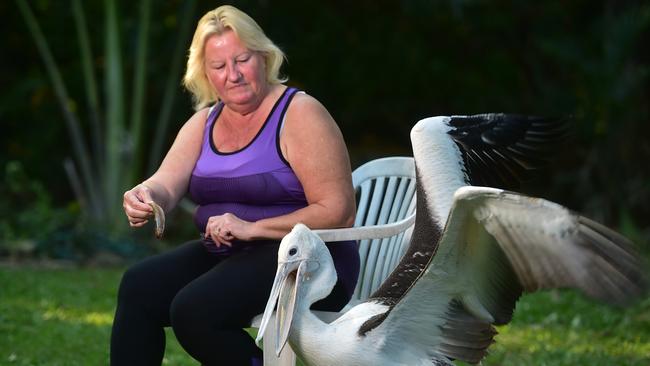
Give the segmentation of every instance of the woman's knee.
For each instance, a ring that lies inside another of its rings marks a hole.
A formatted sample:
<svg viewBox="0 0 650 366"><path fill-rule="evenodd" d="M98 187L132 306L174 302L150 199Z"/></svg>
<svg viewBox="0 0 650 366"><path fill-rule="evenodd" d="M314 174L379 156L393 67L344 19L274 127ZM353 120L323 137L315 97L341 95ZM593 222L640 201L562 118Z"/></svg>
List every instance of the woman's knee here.
<svg viewBox="0 0 650 366"><path fill-rule="evenodd" d="M233 326L231 322L232 314L204 299L200 295L191 297L191 291L181 291L174 299L170 307L170 314L171 326L180 345L195 359L206 365L218 364L237 365L250 362L251 353L255 350L253 340L242 330L243 326Z"/></svg>
<svg viewBox="0 0 650 366"><path fill-rule="evenodd" d="M178 292L171 303L169 311L170 322L175 333L178 337L182 337L186 334L208 333L212 330L222 328L224 325L223 313L219 308L219 304L214 301L192 285L189 285Z"/></svg>
<svg viewBox="0 0 650 366"><path fill-rule="evenodd" d="M136 264L126 270L122 277L119 287L118 294L118 303L135 303L142 302L150 298L146 292L147 288L151 285L151 275L143 266Z"/></svg>

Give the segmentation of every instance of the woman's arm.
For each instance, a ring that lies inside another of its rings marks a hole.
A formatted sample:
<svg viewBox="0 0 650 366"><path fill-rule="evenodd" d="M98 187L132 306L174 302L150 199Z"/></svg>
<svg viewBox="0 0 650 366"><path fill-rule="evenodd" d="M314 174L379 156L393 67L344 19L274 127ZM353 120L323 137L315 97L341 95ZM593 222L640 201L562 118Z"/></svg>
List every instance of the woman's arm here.
<svg viewBox="0 0 650 366"><path fill-rule="evenodd" d="M182 126L175 140L157 171L151 177L123 194L123 206L127 217L132 227L139 227L144 225L152 214L152 208L146 203L153 201L157 203L166 211L171 210L183 196L186 192L193 167L200 153L204 128L208 110L204 109L196 113Z"/></svg>
<svg viewBox="0 0 650 366"><path fill-rule="evenodd" d="M312 228L325 228L348 227L353 225L356 207L351 178L351 169L347 149L340 130L327 110L314 98L305 94L298 94L294 98L287 112L285 123L280 140L281 150L303 186L308 203L306 207L285 215L252 222L244 221L231 214L227 214L211 218L206 228L206 234L212 237L215 242L228 245L232 239L248 240L263 239L280 239L289 232L296 223L300 222Z"/></svg>
<svg viewBox="0 0 650 366"><path fill-rule="evenodd" d="M350 160L343 136L338 126L324 106L311 96L304 94L297 94L292 103L293 108L289 108L281 140L282 152L296 174L302 185L309 205L293 213L289 227L285 227L287 234L297 222L301 222L312 228L325 228L348 227L353 226L356 210L355 196L352 184Z"/></svg>

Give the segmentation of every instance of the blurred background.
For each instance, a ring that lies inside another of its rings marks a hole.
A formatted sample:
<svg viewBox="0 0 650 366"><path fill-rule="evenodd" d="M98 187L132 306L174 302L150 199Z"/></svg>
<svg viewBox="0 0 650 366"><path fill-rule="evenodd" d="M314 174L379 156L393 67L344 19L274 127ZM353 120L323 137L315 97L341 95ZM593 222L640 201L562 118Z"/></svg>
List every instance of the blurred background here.
<svg viewBox="0 0 650 366"><path fill-rule="evenodd" d="M204 12L228 2L250 14L289 57L283 71L291 84L315 96L327 107L343 131L351 156L353 168L373 158L391 155L412 155L408 133L415 122L426 116L496 112L573 117L572 137L548 168L521 190L555 201L618 230L634 240L647 254L650 235L650 46L650 1L587 0L530 2L498 0L306 1L281 1L257 0L230 2L200 1L79 1L19 0L1 2L0 112L0 257L5 260L50 259L87 263L118 263L138 258L196 236L188 211L178 207L171 215L165 241L154 241L152 228L133 232L126 223L121 206L123 192L148 176L156 168L181 125L193 113L190 96L180 86L187 50L196 22Z"/></svg>
<svg viewBox="0 0 650 366"><path fill-rule="evenodd" d="M84 1L80 0L17 0L0 2L0 86L0 360L0 365L52 365L79 366L108 364L108 347L119 279L129 263L197 236L188 208L179 207L168 215L168 227L163 241L155 240L152 227L131 231L121 208L122 193L154 172L182 124L193 114L190 95L179 86L195 24L203 13L228 2L250 14L289 57L282 72L290 77L288 84L303 89L320 100L338 122L349 149L353 168L375 157L412 154L408 131L419 119L430 116L504 112L556 117L572 116L572 137L556 153L550 165L521 187L523 192L553 200L617 230L633 240L646 258L650 258L650 6L649 0L549 0L545 1L483 0L211 1L197 0ZM484 365L648 365L650 357L650 296L646 296L627 309L610 308L587 300L573 292L553 291L523 296L512 323L499 328L500 335ZM168 332L164 365L196 365Z"/></svg>

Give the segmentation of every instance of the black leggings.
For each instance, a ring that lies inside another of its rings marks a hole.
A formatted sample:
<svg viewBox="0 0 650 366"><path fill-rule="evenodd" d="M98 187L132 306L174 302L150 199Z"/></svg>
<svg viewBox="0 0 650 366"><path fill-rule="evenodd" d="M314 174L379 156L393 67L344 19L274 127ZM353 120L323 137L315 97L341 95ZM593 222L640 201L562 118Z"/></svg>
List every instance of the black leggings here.
<svg viewBox="0 0 650 366"><path fill-rule="evenodd" d="M111 335L111 366L139 365L161 365L165 347L164 327L171 326L180 344L194 358L204 365L250 365L253 357L261 358L261 352L252 339L242 328L248 327L253 317L263 312L271 289L277 266L278 242L265 242L257 244L228 257L219 257L207 252L199 240L188 242L168 252L148 258L128 269L123 276L119 290L117 307ZM330 296L315 305L317 309L339 311L350 298L339 281Z"/></svg>

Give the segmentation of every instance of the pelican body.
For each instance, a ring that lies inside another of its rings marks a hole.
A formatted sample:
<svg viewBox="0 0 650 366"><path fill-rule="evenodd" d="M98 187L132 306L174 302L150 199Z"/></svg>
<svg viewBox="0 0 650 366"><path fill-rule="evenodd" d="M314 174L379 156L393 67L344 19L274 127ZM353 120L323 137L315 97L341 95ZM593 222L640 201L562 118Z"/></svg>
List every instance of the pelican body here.
<svg viewBox="0 0 650 366"><path fill-rule="evenodd" d="M278 255L278 270L257 338L262 336L276 306L276 351L279 355L287 340L299 357L309 365L451 365L454 359L476 364L486 355L496 333L494 326L511 321L516 302L523 292L565 287L577 288L590 297L614 304L624 304L643 293L646 287L638 257L627 239L608 228L552 202L496 188L472 186L478 182L507 186L516 184L526 170L539 166L544 145L556 140L562 128L560 123L537 118L505 115L480 115L465 117L435 117L422 120L412 128L411 137L417 173L417 197L416 220L409 248L394 271L369 299L351 308L331 323L322 322L310 309L310 305L330 294L337 278L329 251L321 239L300 223L282 240Z"/></svg>

